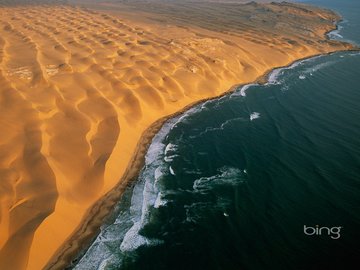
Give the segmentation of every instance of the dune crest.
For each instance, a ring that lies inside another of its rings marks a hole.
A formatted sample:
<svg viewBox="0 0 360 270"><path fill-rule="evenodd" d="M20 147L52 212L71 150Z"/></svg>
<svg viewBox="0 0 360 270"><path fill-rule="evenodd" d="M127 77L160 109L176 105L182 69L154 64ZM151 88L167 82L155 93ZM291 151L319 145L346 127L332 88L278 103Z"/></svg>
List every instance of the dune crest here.
<svg viewBox="0 0 360 270"><path fill-rule="evenodd" d="M334 28L333 22L339 19L336 15L329 11L289 4L250 4L245 7L253 10L255 23L262 23L263 11L273 16L286 13L300 19L305 16L301 30L280 21L273 27L251 27L245 24L215 29L211 18L202 18L202 23L182 20L182 16L174 16L167 10L147 13L148 22L137 18L131 14L132 5L122 12L119 7L105 3L96 7L100 10L111 8L109 12L64 5L54 6L38 5L28 6L0 7L0 254L0 269L42 269L56 252L65 256L61 248L86 217L91 220L91 207L118 184L129 166L139 166L131 163L134 152L144 131L156 121L172 114L197 101L221 95L235 85L252 82L274 67L284 66L298 59L339 50L351 49L350 45L324 39L324 33ZM65 266L54 257L55 262L47 266L58 270ZM221 11L236 17L236 12L229 9ZM72 248L79 248L73 240ZM145 14L146 10L139 10L139 14ZM194 9L198 14L202 9Z"/></svg>

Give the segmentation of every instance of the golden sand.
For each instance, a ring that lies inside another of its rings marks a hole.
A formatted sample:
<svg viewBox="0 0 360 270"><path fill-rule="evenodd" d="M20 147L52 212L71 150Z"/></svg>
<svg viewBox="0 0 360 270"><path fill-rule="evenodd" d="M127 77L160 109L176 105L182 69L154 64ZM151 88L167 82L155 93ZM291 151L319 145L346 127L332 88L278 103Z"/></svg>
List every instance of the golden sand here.
<svg viewBox="0 0 360 270"><path fill-rule="evenodd" d="M214 4L208 14L221 10L222 19L207 18L201 7L190 10L196 15L186 18L187 10L173 14L165 7L152 12L132 6L122 9L115 5L106 4L97 6L100 11L68 6L32 6L0 7L0 260L0 269L12 270L52 268L63 269L81 247L81 240L92 236L127 182L136 175L148 142L166 116L171 115L196 102L221 95L235 85L252 82L272 68L286 65L298 59L339 50L351 49L351 45L325 40L324 33L334 28L333 22L339 19L333 12L282 4L248 5L244 8L252 10L253 18L229 26L227 21L239 17L233 8L222 9ZM296 29L286 16L282 19L283 13L302 24ZM273 25L263 21L272 16L279 21Z"/></svg>

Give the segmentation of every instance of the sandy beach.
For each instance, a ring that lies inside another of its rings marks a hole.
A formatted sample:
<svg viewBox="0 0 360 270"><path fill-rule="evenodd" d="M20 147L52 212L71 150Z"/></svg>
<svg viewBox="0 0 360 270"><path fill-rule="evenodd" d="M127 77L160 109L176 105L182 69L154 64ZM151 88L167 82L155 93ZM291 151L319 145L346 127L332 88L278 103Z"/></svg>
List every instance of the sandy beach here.
<svg viewBox="0 0 360 270"><path fill-rule="evenodd" d="M27 5L17 2L0 1L0 157L0 269L64 269L91 240L129 182L135 179L142 166L144 154L151 139L166 119L203 100L220 96L239 85L255 81L274 68L288 65L296 60L336 51L354 49L351 45L327 39L325 34L336 27L334 23L340 19L335 13L313 7L284 3L280 4L198 3L183 5L172 3L149 2L143 3L72 1L73 5L43 4Z"/></svg>

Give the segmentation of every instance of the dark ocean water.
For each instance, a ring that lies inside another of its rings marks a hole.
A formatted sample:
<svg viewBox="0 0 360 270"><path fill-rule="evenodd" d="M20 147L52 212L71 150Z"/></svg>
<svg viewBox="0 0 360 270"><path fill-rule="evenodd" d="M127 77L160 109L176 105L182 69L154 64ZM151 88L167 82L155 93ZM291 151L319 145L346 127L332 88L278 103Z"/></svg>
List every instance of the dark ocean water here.
<svg viewBox="0 0 360 270"><path fill-rule="evenodd" d="M111 219L102 227L102 232L74 269L128 269L132 270L219 269L223 270L304 269L359 269L360 247L360 53L345 52L315 58L295 64L289 68L273 72L266 86L255 85L247 86L228 96L197 106L180 117L168 121L154 139L146 156L146 164L137 182L127 190ZM332 34L332 38L340 38L360 43L360 0L319 0L312 3L334 9L345 17L339 31ZM309 235L304 234L304 225Z"/></svg>

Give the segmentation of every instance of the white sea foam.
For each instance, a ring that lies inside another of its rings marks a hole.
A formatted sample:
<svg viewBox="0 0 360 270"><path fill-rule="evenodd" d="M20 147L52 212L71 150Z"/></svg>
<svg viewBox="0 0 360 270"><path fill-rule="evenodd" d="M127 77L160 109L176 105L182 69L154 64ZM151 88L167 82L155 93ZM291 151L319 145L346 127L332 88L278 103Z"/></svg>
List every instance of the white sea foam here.
<svg viewBox="0 0 360 270"><path fill-rule="evenodd" d="M193 192L197 194L203 194L201 195L212 194L216 194L218 187L226 187L231 188L243 183L246 181L246 176L241 169L226 166L219 169L217 174L210 176L206 177L202 177L195 180L193 184ZM207 212L219 211L226 214L228 207L231 203L231 200L224 198L220 196L216 196L216 201L199 201L193 202L184 206L185 211L186 215L184 222L196 223L203 219Z"/></svg>
<svg viewBox="0 0 360 270"><path fill-rule="evenodd" d="M340 33L340 31L344 28L340 25L339 25L336 27L338 28L332 31L327 34L329 38L334 39L343 39L343 37Z"/></svg>
<svg viewBox="0 0 360 270"><path fill-rule="evenodd" d="M306 79L306 76L302 74L300 76L299 74L299 79L303 80Z"/></svg>
<svg viewBox="0 0 360 270"><path fill-rule="evenodd" d="M201 214L202 212L210 207L214 207L213 205L207 202L197 202L189 205L184 205L185 213L186 213L186 217L185 221L189 223L196 223L203 218Z"/></svg>
<svg viewBox="0 0 360 270"><path fill-rule="evenodd" d="M207 107L208 103L213 102L210 100L198 105L191 108L185 112L180 116L175 118L172 121L173 123L173 127L179 124L180 123L186 123L188 118L194 114L201 111L209 109Z"/></svg>
<svg viewBox="0 0 360 270"><path fill-rule="evenodd" d="M97 269L98 270L116 269L118 269L120 265L120 264L116 259L113 255L109 257L102 261L100 265Z"/></svg>
<svg viewBox="0 0 360 270"><path fill-rule="evenodd" d="M161 243L161 241L157 239L150 239L140 234L141 229L149 222L150 212L153 207L158 208L166 204L160 191L158 185L158 181L164 174L163 160L166 153L169 153L176 150L176 145L170 144L165 145L163 142L169 132L179 120L180 116L166 122L153 139L151 144L145 157L145 166L140 175L138 183L135 186L133 192L130 209L131 217L133 224L129 230L126 233L119 249L123 252L131 252L144 245L155 245Z"/></svg>
<svg viewBox="0 0 360 270"><path fill-rule="evenodd" d="M193 188L196 191L208 191L208 190L220 185L232 185L230 186L238 185L239 183L244 181L243 173L240 169L236 168L228 167L224 167L220 169L218 174L208 177L202 177L194 181Z"/></svg>
<svg viewBox="0 0 360 270"><path fill-rule="evenodd" d="M170 143L166 145L164 153L164 161L168 163L173 161L174 158L178 156L179 155L175 154L177 150L177 145Z"/></svg>
<svg viewBox="0 0 360 270"><path fill-rule="evenodd" d="M323 56L322 55L318 55L313 57L297 61L290 65L290 66L278 68L273 70L268 76L268 80L266 84L267 85L276 85L281 84L284 82L281 80L279 80L279 77L284 74L282 73L286 70L290 70L302 65L306 63L314 61L319 58Z"/></svg>
<svg viewBox="0 0 360 270"><path fill-rule="evenodd" d="M175 176L176 175L173 168L172 168L170 165L169 170L172 176L173 174Z"/></svg>
<svg viewBox="0 0 360 270"><path fill-rule="evenodd" d="M277 68L279 69L275 69L269 74L268 79L267 85L268 84L279 84L278 78L282 73L284 69L285 68Z"/></svg>
<svg viewBox="0 0 360 270"><path fill-rule="evenodd" d="M159 189L159 181L164 174L165 168L163 164L164 155L166 147L169 152L175 148L169 144L168 146L163 143L169 131L173 128L175 123L179 120L179 116L166 122L160 130L154 137L145 156L145 165L140 174L139 178L132 191L130 206L128 209L123 210L112 224L104 225L101 232L89 249L74 269L80 270L85 269L105 269L110 265L114 265L114 262L120 263L123 254L136 251L140 246L147 245L157 245L163 243L158 239L149 238L141 234L141 230L149 221L150 213L152 208L158 208L167 204ZM114 250L110 250L109 246L114 245ZM112 255L116 249L117 251L116 256Z"/></svg>
<svg viewBox="0 0 360 270"><path fill-rule="evenodd" d="M103 265L110 260L113 259L114 256L109 248L105 243L99 242L92 245L87 253L82 257L80 261L74 268L74 270L93 270L102 269Z"/></svg>
<svg viewBox="0 0 360 270"><path fill-rule="evenodd" d="M250 119L250 121L252 121L256 119L260 118L260 113L258 112L255 112L251 113L249 117Z"/></svg>
<svg viewBox="0 0 360 270"><path fill-rule="evenodd" d="M177 145L170 143L166 145L165 151L165 155L170 151L176 151L177 149Z"/></svg>
<svg viewBox="0 0 360 270"><path fill-rule="evenodd" d="M157 167L155 170L154 174L155 180L156 183L164 174L162 171L162 168L161 167Z"/></svg>
<svg viewBox="0 0 360 270"><path fill-rule="evenodd" d="M173 161L175 157L178 157L180 155L171 155L169 156L165 156L164 159L165 162L169 163Z"/></svg>
<svg viewBox="0 0 360 270"><path fill-rule="evenodd" d="M332 65L336 63L336 61L326 61L328 62L321 63L309 68L305 69L304 72L306 74L312 74L318 71L319 71L319 70Z"/></svg>
<svg viewBox="0 0 360 270"><path fill-rule="evenodd" d="M230 97L242 96L245 97L246 95L246 91L250 88L254 86L256 86L259 84L248 84L246 85L245 85L240 88L231 94Z"/></svg>
<svg viewBox="0 0 360 270"><path fill-rule="evenodd" d="M160 192L159 192L154 204L154 208L158 208L162 206L165 206L166 205L168 201L163 198L164 195Z"/></svg>
<svg viewBox="0 0 360 270"><path fill-rule="evenodd" d="M268 76L268 80L267 84L274 85L281 84L282 82L283 81L279 81L279 77L282 75L285 70L288 70L293 69L305 62L307 60L303 60L295 62L289 66L285 67L278 68L273 70Z"/></svg>
<svg viewBox="0 0 360 270"><path fill-rule="evenodd" d="M134 225L126 234L123 241L120 246L120 250L123 252L130 252L135 250L141 246L145 246L143 245L150 246L157 245L162 243L163 242L157 239L150 239L143 236L139 234L139 232L141 228L141 223L138 222L134 224Z"/></svg>
<svg viewBox="0 0 360 270"><path fill-rule="evenodd" d="M246 95L246 91L251 87L256 85L258 84L250 84L243 86L240 90L240 95L245 97Z"/></svg>
<svg viewBox="0 0 360 270"><path fill-rule="evenodd" d="M343 37L339 32L341 31L337 30L335 30L331 32L328 34L329 37L333 39L336 38L343 39Z"/></svg>
<svg viewBox="0 0 360 270"><path fill-rule="evenodd" d="M360 52L356 52L348 54L350 56L359 56L360 54Z"/></svg>

